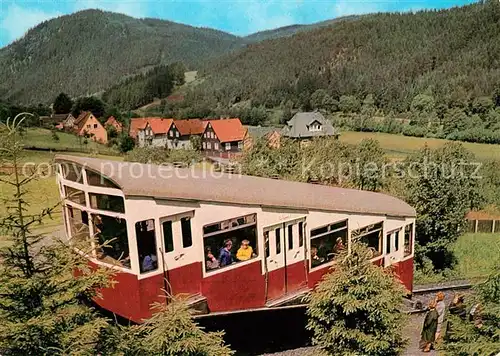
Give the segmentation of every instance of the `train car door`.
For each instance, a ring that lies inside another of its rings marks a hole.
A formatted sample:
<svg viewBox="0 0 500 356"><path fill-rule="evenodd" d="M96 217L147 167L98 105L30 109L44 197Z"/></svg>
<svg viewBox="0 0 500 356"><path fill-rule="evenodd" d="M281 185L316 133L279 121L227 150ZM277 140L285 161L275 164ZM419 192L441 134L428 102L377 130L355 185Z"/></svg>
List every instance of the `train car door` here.
<svg viewBox="0 0 500 356"><path fill-rule="evenodd" d="M385 250L384 251L385 256L384 259L384 266L386 267L390 266L399 261L398 255L400 250L399 245L400 247L401 235L402 233L400 228L393 230L388 232L385 236L385 240L383 246Z"/></svg>
<svg viewBox="0 0 500 356"><path fill-rule="evenodd" d="M181 293L190 294L196 294L201 292L201 269L197 260L196 250L193 244L193 239L191 221L193 217L193 213L189 213L166 217L160 219L163 262L163 266L165 275L169 285L168 288L170 293L177 294Z"/></svg>
<svg viewBox="0 0 500 356"><path fill-rule="evenodd" d="M285 294L286 290L285 251L284 227L283 224L270 227L264 229L265 251L266 265L265 263L266 283L266 299L271 300L279 297Z"/></svg>
<svg viewBox="0 0 500 356"><path fill-rule="evenodd" d="M302 219L284 223L285 239L285 246L286 250L285 257L285 292L290 293L305 287L307 284L306 279L307 273L305 260L306 256L305 249L305 225L304 227L305 221Z"/></svg>

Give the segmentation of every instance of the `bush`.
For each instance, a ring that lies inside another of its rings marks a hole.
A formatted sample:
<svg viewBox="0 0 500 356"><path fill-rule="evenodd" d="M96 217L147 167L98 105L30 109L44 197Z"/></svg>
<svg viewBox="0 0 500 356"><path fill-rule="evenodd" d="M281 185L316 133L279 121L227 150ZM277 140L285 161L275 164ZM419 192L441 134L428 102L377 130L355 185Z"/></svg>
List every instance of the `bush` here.
<svg viewBox="0 0 500 356"><path fill-rule="evenodd" d="M202 161L202 155L198 152L194 150L185 150L181 149L177 150L172 150L156 147L145 147L141 148L136 148L129 152L125 157L125 161L144 163L163 164L180 162L189 165Z"/></svg>
<svg viewBox="0 0 500 356"><path fill-rule="evenodd" d="M402 334L405 318L401 310L405 290L392 274L369 261L373 254L362 244L354 243L350 255L346 250L338 257L337 264L310 295L308 299L307 314L309 318L307 327L313 334L313 343L330 355L399 355L404 350L405 342Z"/></svg>

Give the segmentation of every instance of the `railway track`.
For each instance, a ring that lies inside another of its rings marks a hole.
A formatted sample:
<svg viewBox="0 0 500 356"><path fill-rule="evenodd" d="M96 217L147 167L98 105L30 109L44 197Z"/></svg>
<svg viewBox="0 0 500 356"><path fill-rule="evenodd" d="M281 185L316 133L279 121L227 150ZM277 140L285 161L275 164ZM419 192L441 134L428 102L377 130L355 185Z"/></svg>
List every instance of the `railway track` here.
<svg viewBox="0 0 500 356"><path fill-rule="evenodd" d="M426 312L427 310L426 306L429 300L433 298L437 292L443 292L445 293L447 304L452 299L454 294L458 291L462 291L466 293L471 290L472 286L471 282L465 281L458 281L449 283L421 286L417 286L413 291L412 300L409 300L407 304L409 307L408 314L417 314Z"/></svg>

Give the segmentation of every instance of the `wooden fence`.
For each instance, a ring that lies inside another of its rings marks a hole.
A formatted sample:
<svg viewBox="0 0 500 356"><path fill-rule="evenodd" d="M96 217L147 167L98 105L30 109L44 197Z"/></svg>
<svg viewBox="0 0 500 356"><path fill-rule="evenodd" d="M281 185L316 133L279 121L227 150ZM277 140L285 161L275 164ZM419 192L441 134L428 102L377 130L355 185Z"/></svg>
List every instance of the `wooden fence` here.
<svg viewBox="0 0 500 356"><path fill-rule="evenodd" d="M500 220L484 220L472 219L468 219L467 222L467 232L472 233L500 233Z"/></svg>

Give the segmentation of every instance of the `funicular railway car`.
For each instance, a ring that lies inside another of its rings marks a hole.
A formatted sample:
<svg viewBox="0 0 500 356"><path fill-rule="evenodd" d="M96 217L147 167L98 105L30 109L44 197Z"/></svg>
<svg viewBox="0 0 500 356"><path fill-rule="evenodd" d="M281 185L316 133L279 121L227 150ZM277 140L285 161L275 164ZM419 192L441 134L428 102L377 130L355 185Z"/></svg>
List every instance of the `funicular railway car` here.
<svg viewBox="0 0 500 356"><path fill-rule="evenodd" d="M175 295L184 295L193 306L207 313L226 312L281 306L311 290L334 263L333 258L340 249L350 249L353 235L367 244L373 251L373 263L393 267L408 290L412 290L415 210L399 199L379 193L215 172L111 161L62 155L55 158L58 168L57 178L63 202L64 220L68 237L88 258L91 265L113 266L117 273L114 277L118 283L102 292L102 298L95 300L100 306L123 317L138 322L150 316L150 305L156 301L164 301L164 289Z"/></svg>

